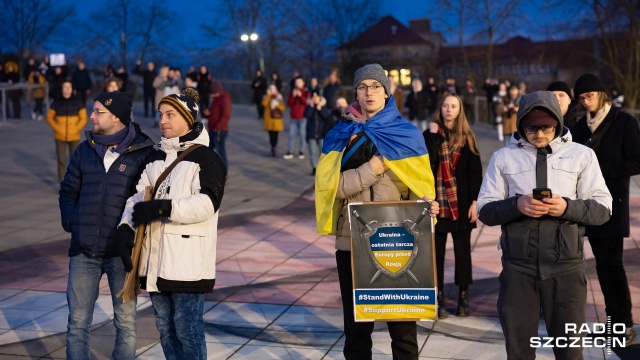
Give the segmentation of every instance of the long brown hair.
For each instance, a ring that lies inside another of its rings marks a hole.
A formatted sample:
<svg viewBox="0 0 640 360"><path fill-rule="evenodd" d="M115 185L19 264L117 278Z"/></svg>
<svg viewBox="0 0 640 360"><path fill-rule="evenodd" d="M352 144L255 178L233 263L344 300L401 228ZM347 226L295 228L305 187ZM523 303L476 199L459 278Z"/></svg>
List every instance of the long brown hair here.
<svg viewBox="0 0 640 360"><path fill-rule="evenodd" d="M443 96L435 114L434 120L445 132L456 133L459 137L466 135L471 152L477 155L479 154L477 140L469 124L464 111L461 98L456 94L449 93ZM454 122L453 130L449 130L444 124L441 111L444 102L447 97L454 97L458 102L460 111Z"/></svg>

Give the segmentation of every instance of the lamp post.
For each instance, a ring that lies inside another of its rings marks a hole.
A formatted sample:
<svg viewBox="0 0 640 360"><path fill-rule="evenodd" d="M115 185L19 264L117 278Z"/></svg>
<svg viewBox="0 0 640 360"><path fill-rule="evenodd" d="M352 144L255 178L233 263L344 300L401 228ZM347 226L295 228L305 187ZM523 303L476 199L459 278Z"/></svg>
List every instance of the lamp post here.
<svg viewBox="0 0 640 360"><path fill-rule="evenodd" d="M252 43L257 42L259 36L255 33L251 33L250 35L246 34L242 34L240 38L244 42L248 42L248 44L250 48L250 51L252 48ZM264 59L262 50L260 46L257 46L259 54L260 68L261 71L264 76ZM250 52L250 56L252 55L252 51L251 50Z"/></svg>

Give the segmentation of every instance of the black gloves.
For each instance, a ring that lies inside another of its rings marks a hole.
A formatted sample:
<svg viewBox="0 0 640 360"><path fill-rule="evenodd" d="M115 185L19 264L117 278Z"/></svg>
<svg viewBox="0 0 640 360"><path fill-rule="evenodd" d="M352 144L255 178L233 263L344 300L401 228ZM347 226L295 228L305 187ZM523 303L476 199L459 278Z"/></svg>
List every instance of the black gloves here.
<svg viewBox="0 0 640 360"><path fill-rule="evenodd" d="M158 219L162 217L162 216L166 217L170 216L172 208L171 200L152 200L148 201L140 202L134 205L133 211L132 218L133 223L136 228L141 224L145 224Z"/></svg>
<svg viewBox="0 0 640 360"><path fill-rule="evenodd" d="M122 224L117 229L117 239L118 253L121 258L123 262L126 273L132 271L131 251L134 245L134 231L127 225Z"/></svg>

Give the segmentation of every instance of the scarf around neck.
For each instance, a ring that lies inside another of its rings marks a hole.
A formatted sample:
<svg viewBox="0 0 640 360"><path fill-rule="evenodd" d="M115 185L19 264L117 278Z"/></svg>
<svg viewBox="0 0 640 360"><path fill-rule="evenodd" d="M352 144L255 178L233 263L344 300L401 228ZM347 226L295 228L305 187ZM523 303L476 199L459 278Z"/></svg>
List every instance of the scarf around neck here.
<svg viewBox="0 0 640 360"><path fill-rule="evenodd" d="M444 140L440 147L439 152L440 159L436 177L436 186L437 198L440 203L440 217L456 220L459 218L457 192L457 182L455 176L455 171L462 149L466 143L467 137L464 135L460 137L455 133L450 133L448 137L440 126L438 133L444 137Z"/></svg>
<svg viewBox="0 0 640 360"><path fill-rule="evenodd" d="M587 125L592 133L594 133L605 118L609 112L611 108L611 103L606 103L595 115L594 117L591 117L591 113L587 112L587 116L586 117L587 121Z"/></svg>
<svg viewBox="0 0 640 360"><path fill-rule="evenodd" d="M112 151L122 154L127 147L131 144L136 135L136 131L132 122L128 126L115 133L110 135L104 135L91 133L92 140L95 145L95 150L102 160L110 146L119 145Z"/></svg>

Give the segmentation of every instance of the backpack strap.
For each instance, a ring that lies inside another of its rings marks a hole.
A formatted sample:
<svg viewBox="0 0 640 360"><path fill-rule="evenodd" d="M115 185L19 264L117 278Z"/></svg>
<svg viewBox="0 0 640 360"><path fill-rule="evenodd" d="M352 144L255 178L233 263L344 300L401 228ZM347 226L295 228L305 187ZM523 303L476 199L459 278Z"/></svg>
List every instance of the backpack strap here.
<svg viewBox="0 0 640 360"><path fill-rule="evenodd" d="M196 144L191 146L185 150L181 152L179 156L171 163L169 167L166 168L156 181L153 190L152 195L153 193L155 197L155 192L158 188L171 172L179 162L183 160L187 155L196 149L201 147L205 145L200 144Z"/></svg>

